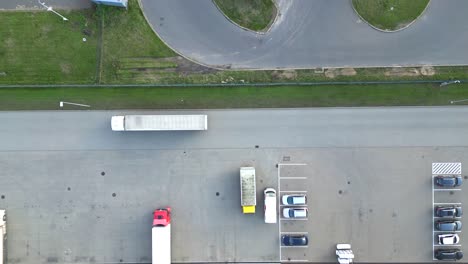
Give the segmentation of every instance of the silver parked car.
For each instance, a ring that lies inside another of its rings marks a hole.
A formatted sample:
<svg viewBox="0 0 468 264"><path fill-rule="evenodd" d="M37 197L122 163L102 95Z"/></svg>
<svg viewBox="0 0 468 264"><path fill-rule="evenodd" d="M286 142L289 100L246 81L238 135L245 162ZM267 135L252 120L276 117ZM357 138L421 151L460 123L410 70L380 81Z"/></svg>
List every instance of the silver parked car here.
<svg viewBox="0 0 468 264"><path fill-rule="evenodd" d="M307 201L307 198L305 194L288 194L282 196L282 204L285 205L306 205Z"/></svg>
<svg viewBox="0 0 468 264"><path fill-rule="evenodd" d="M308 213L308 212L307 208L284 208L283 210L283 214L284 218L306 218Z"/></svg>

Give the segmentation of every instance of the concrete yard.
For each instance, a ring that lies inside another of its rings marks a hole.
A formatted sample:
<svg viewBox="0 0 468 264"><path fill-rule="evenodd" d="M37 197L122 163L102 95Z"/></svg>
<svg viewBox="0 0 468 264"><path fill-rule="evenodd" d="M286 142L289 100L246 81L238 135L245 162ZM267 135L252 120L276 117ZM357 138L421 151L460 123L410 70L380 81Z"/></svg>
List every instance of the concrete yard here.
<svg viewBox="0 0 468 264"><path fill-rule="evenodd" d="M170 134L166 133L119 133L110 131L110 116L122 112L0 112L0 120L5 125L0 130L0 180L0 207L8 209L8 263L151 263L151 213L156 208L170 205L173 209L172 232L172 262L278 262L282 260L306 260L312 262L335 262L334 247L336 243L351 243L358 262L432 262L432 184L431 163L436 162L460 162L468 165L467 122L458 120L468 109L461 108L309 109L298 110L206 111L209 117L209 131L203 132ZM307 192L309 217L301 221L282 220L275 224L264 224L263 219L263 189L267 187L274 187L282 194L295 191ZM243 216L240 204L239 166L255 166L257 175L257 214ZM306 232L309 236L309 247L294 249L279 247L279 232ZM435 200L466 204L468 197L465 191L436 193ZM460 234L462 249L468 250L463 230ZM453 135L449 138L444 136L448 127L439 124L449 124ZM361 144L363 131L369 136L368 144ZM338 139L329 131L340 131L344 136ZM299 123L299 117L317 122ZM422 128L429 132L422 137L417 132ZM390 120L394 128L384 129L391 126L384 120ZM293 115L297 118L283 119ZM321 124L323 129L315 130Z"/></svg>

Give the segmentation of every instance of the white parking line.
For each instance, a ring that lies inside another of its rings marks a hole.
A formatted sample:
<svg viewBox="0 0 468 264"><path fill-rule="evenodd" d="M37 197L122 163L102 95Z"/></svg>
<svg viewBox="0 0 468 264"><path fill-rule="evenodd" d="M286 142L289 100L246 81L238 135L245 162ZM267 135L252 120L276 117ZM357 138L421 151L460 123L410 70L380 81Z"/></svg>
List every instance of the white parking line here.
<svg viewBox="0 0 468 264"><path fill-rule="evenodd" d="M436 244L432 246L437 247L460 247L463 246L459 244L455 245L440 245Z"/></svg>
<svg viewBox="0 0 468 264"><path fill-rule="evenodd" d="M306 193L309 191L280 191L280 193Z"/></svg>
<svg viewBox="0 0 468 264"><path fill-rule="evenodd" d="M460 205L463 203L440 203L436 202L436 203L433 204L435 205Z"/></svg>
<svg viewBox="0 0 468 264"><path fill-rule="evenodd" d="M297 205L286 205L280 204L280 207L297 207L295 208L300 207L307 207L307 205L306 204L302 204L301 206L301 204Z"/></svg>
<svg viewBox="0 0 468 264"><path fill-rule="evenodd" d="M282 255L281 244L282 244L281 237L281 218L279 217L280 220L278 222L278 232L279 252L279 257L280 261L282 259ZM279 163L278 165L277 182L278 186L277 187L278 192L281 193L280 186L281 185L280 180L281 177L280 176L281 165ZM277 210L279 213L280 209L279 203L278 201L278 206Z"/></svg>
<svg viewBox="0 0 468 264"><path fill-rule="evenodd" d="M283 234L308 234L308 232L280 232Z"/></svg>
<svg viewBox="0 0 468 264"><path fill-rule="evenodd" d="M308 246L281 246L281 248L308 248Z"/></svg>
<svg viewBox="0 0 468 264"><path fill-rule="evenodd" d="M461 189L434 189L434 191L461 191Z"/></svg>
<svg viewBox="0 0 468 264"><path fill-rule="evenodd" d="M307 179L307 177L280 177L280 180L287 179L296 180L300 180Z"/></svg>
<svg viewBox="0 0 468 264"><path fill-rule="evenodd" d="M461 233L461 231L444 231L434 230L434 233L448 233L446 232L455 233Z"/></svg>
<svg viewBox="0 0 468 264"><path fill-rule="evenodd" d="M278 163L278 166L304 166L308 164L305 163Z"/></svg>
<svg viewBox="0 0 468 264"><path fill-rule="evenodd" d="M432 227L433 239L434 237L434 228L435 224L434 215L435 215L434 208L434 176L432 176L432 181L431 179L432 185L432 193L431 191L432 197ZM434 242L432 240L432 247L433 257L435 254Z"/></svg>

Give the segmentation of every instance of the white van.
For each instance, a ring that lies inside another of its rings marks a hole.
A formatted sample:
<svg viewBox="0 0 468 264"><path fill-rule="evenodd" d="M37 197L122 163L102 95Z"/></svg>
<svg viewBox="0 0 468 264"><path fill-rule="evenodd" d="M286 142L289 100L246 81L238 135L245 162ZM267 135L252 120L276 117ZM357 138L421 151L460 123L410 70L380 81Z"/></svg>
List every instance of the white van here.
<svg viewBox="0 0 468 264"><path fill-rule="evenodd" d="M277 221L277 204L276 206L277 201L276 194L276 190L272 188L266 188L264 191L264 205L265 223L276 223Z"/></svg>

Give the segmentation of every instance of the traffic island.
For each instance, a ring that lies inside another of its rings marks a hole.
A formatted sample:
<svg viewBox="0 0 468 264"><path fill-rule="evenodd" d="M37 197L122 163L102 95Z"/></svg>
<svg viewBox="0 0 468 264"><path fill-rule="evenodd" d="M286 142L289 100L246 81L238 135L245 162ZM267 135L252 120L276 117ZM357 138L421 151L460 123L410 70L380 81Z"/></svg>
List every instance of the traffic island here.
<svg viewBox="0 0 468 264"><path fill-rule="evenodd" d="M352 0L353 7L359 17L375 29L387 32L395 32L406 28L416 21L424 12L429 4L430 0Z"/></svg>
<svg viewBox="0 0 468 264"><path fill-rule="evenodd" d="M260 33L268 31L270 27L273 23L278 13L278 10L273 0L213 0L213 2L228 20L240 27L247 30L255 31Z"/></svg>

